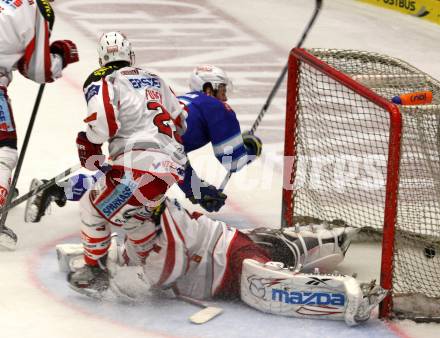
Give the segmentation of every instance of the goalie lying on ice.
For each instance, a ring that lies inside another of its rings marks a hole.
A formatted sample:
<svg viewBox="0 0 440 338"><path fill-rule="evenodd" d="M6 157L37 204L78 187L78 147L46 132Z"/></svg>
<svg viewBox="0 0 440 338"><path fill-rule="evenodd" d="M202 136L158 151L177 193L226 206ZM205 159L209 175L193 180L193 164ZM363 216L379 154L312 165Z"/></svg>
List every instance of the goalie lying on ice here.
<svg viewBox="0 0 440 338"><path fill-rule="evenodd" d="M142 211L142 217L130 217L125 227L129 229L123 244L117 245L117 237L113 237L105 261L101 259L99 266L84 265L82 245L63 244L56 246L61 270L67 272L70 286L79 293L102 299L130 301L141 301L147 297L152 288L166 289L172 287L180 294L199 299L212 298L240 298L249 305L263 312L294 317L344 320L350 326L368 319L371 311L385 296L386 292L374 283L361 284L352 277L339 274L324 274L317 272L331 272L343 259L356 229L348 226L340 226L316 220L292 228L276 229L262 228L242 231L198 213L191 214L174 200L167 200L147 218L145 207Z"/></svg>

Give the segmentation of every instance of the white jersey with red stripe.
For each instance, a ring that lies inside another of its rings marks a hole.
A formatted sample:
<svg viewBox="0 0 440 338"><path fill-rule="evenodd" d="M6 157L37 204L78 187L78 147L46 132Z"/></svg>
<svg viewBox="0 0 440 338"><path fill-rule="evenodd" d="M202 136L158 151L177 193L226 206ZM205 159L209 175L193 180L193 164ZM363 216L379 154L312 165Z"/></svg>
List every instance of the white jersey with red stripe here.
<svg viewBox="0 0 440 338"><path fill-rule="evenodd" d="M88 108L88 115L85 121L88 125L86 132L88 140L98 145L109 141L109 154L114 159L124 153L134 150L155 149L170 156L172 160L182 166L187 162L178 128L184 128L186 114L178 100L165 81L158 76L140 68L127 66L123 63L114 63L103 67L93 72L84 84L84 92Z"/></svg>
<svg viewBox="0 0 440 338"><path fill-rule="evenodd" d="M161 216L159 226L145 220L140 226L128 231L125 243L125 255L128 265L142 265L150 284L160 288L165 288L172 285L178 288L180 293L189 296L199 298L208 298L213 296L224 286L228 264L228 254L237 234L237 230L220 221L213 220L204 215L197 213L190 214L175 200L165 200L165 209ZM133 216L131 223L137 222Z"/></svg>
<svg viewBox="0 0 440 338"><path fill-rule="evenodd" d="M53 10L47 0L1 0L0 5L0 68L3 72L10 73L13 69L18 68L23 75L28 78L39 83L50 82L61 76L62 66L62 58L58 55L50 53L50 46L49 39L55 18Z"/></svg>

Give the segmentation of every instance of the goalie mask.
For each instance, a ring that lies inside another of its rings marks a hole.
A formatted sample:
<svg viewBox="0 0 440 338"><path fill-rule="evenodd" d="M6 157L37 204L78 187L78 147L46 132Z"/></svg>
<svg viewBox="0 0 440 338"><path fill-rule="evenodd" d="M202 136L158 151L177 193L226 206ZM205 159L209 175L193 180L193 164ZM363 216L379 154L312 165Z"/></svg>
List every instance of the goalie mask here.
<svg viewBox="0 0 440 338"><path fill-rule="evenodd" d="M135 56L130 42L125 35L119 32L109 32L103 34L99 40L98 47L99 62L101 66L105 66L109 63L117 61L124 61L129 62L130 65L133 65L135 61Z"/></svg>
<svg viewBox="0 0 440 338"><path fill-rule="evenodd" d="M211 65L198 65L193 71L190 77L189 86L191 91L205 91L207 86L209 86L214 90L214 94L217 98L222 99L216 94L219 90L224 92L224 97L223 101L227 101L226 94L226 89L230 94L232 91L232 83L228 77L225 71L218 67Z"/></svg>

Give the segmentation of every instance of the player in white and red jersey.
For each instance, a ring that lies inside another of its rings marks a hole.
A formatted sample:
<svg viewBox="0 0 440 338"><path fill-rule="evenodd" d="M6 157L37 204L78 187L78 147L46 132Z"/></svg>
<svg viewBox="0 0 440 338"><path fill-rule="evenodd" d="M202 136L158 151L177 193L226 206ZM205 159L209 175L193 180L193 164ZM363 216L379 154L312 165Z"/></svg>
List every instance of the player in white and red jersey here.
<svg viewBox="0 0 440 338"><path fill-rule="evenodd" d="M105 183L96 185L84 195L80 202L82 223L81 232L82 241L85 249L85 260L89 270L100 265L100 261L106 256L110 240L110 225L116 225L128 231L132 230L133 225L129 221L132 217L138 220L143 220L163 201L168 187L182 178L183 168L187 160L183 148L180 135L185 127L185 112L167 84L158 76L143 69L134 66L134 55L129 40L120 32L108 32L101 37L98 46L99 61L102 67L91 74L84 84L84 92L87 103L86 131L78 133L77 142L79 155L82 165L89 169L96 170L96 161L101 165L104 158L101 149L103 142L108 142L109 153L112 163L111 169L105 174ZM140 235L142 240L150 233L147 228ZM139 241L137 237L132 238L128 234L128 240Z"/></svg>
<svg viewBox="0 0 440 338"><path fill-rule="evenodd" d="M38 83L52 82L61 76L62 70L66 66L79 60L76 46L72 41L68 40L49 41L55 18L54 12L47 0L5 0L1 3L0 18L0 155L0 207L5 203L9 188L11 173L17 163L17 138L12 110L7 92L7 88L12 79L12 70L17 69L24 76Z"/></svg>
<svg viewBox="0 0 440 338"><path fill-rule="evenodd" d="M319 272L331 272L343 259L356 229L345 225L340 221L326 222L316 219L304 217L298 221L296 228L274 229L263 228L241 231L223 222L214 220L200 213L190 213L175 200L167 199L151 213L148 207L128 211L121 215L125 220L126 237L123 245L118 246L116 237L112 237L108 258L100 267L91 267L80 261L78 256L71 260L73 253L81 255L82 248L71 244L60 244L57 248L61 271L67 271L69 284L77 292L100 299L119 300L134 302L146 300L152 288L164 290L171 288L176 294L199 299L220 298L226 299L239 298L254 308L266 312L303 318L313 318L345 320L347 324L352 325L367 320L372 309L386 294L382 289L371 284L360 284L352 277L339 274L323 274Z"/></svg>

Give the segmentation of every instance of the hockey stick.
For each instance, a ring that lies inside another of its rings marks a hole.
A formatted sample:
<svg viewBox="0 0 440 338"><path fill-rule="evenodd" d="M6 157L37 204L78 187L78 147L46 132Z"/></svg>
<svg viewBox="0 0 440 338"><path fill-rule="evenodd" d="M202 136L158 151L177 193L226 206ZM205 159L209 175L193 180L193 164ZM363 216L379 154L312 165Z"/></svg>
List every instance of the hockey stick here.
<svg viewBox="0 0 440 338"><path fill-rule="evenodd" d="M274 97L282 83L288 69L288 63L283 68L281 73L276 81L274 86L271 91L252 126L249 132L252 136L253 135L261 122L271 103ZM316 0L315 4L315 8L312 15L301 37L295 48L300 48L303 44L317 17L321 9L323 0ZM225 188L233 172L228 172L220 186L219 189L222 192Z"/></svg>
<svg viewBox="0 0 440 338"><path fill-rule="evenodd" d="M223 308L209 306L203 302L199 300L187 296L181 295L176 287L171 287L177 299L181 300L190 304L203 308L203 309L195 313L189 317L190 321L195 324L203 324L218 316L223 312Z"/></svg>
<svg viewBox="0 0 440 338"><path fill-rule="evenodd" d="M44 83L40 85L36 99L23 143L14 173L12 182L9 188L9 192L13 192L16 186L21 169L29 142L31 134L44 90L46 84ZM17 242L17 237L15 233L10 229L5 226L6 219L8 214L6 210L6 212L2 212L0 222L0 245L12 251L15 247ZM8 193L6 201L5 206L9 205L11 202L13 197L13 193Z"/></svg>
<svg viewBox="0 0 440 338"><path fill-rule="evenodd" d="M0 213L6 211L6 212L27 200L31 197L48 188L56 184L60 181L74 172L81 168L81 164L78 164L68 169L56 176L46 182L31 190L27 193L21 196L2 208L0 208Z"/></svg>

